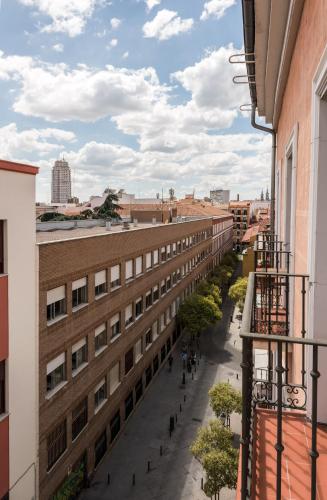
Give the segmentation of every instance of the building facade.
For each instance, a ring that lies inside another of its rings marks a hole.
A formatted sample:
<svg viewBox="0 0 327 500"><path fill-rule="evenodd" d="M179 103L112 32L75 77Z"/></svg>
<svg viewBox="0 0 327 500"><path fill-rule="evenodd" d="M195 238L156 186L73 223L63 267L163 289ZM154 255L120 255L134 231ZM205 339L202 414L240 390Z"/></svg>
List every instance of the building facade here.
<svg viewBox="0 0 327 500"><path fill-rule="evenodd" d="M230 190L216 189L210 191L210 199L214 202L221 204L225 204L229 203L230 199Z"/></svg>
<svg viewBox="0 0 327 500"><path fill-rule="evenodd" d="M54 165L52 169L51 197L51 203L67 203L72 198L71 191L71 171L68 162L64 160L57 160Z"/></svg>
<svg viewBox="0 0 327 500"><path fill-rule="evenodd" d="M35 243L35 179L38 169L32 166L0 160L0 498L16 500L37 498L37 403L37 322L36 305L37 301ZM12 204L13 197L19 199L19 204Z"/></svg>
<svg viewBox="0 0 327 500"><path fill-rule="evenodd" d="M248 201L231 201L229 205L229 210L233 215L234 228L233 237L233 247L235 251L240 252L243 250L243 246L242 241L243 237L249 226L250 222L250 207L251 203Z"/></svg>
<svg viewBox="0 0 327 500"><path fill-rule="evenodd" d="M39 271L39 378L40 422L39 445L40 469L40 497L45 499L61 493L76 477L75 488L81 487L110 448L174 345L180 332L175 320L180 303L195 289L197 283L204 278L223 253L232 248L232 217L224 215L215 219L209 218L189 222L166 224L142 224L125 231L119 226L107 231L101 227L38 234Z"/></svg>
<svg viewBox="0 0 327 500"><path fill-rule="evenodd" d="M327 174L326 166L327 156L327 0L269 2L243 1L243 12L245 48L252 104L252 123L254 123L256 110L270 125L273 144L272 188L271 192L274 228L272 232L260 234L254 249L255 273L250 273L248 293L243 315L243 404L242 456L238 489L239 498L246 499L276 498L327 499L325 483L327 454L327 398L325 389L327 380L327 335L325 323L327 272L326 260L327 240L325 227ZM266 353L266 363L257 365L257 348Z"/></svg>

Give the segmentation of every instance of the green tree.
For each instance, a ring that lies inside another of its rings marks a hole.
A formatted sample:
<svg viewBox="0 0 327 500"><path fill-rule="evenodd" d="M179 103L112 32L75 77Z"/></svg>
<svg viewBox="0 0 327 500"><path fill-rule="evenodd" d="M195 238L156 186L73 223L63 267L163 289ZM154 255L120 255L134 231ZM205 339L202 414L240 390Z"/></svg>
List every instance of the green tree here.
<svg viewBox="0 0 327 500"><path fill-rule="evenodd" d="M229 297L233 300L242 313L243 312L246 293L247 289L248 279L247 277L239 277L236 281L230 288L228 293Z"/></svg>
<svg viewBox="0 0 327 500"><path fill-rule="evenodd" d="M219 418L223 413L228 417L234 412L238 413L242 413L242 399L240 391L232 387L231 384L224 382L214 385L209 391L209 397L210 405L215 414Z"/></svg>
<svg viewBox="0 0 327 500"><path fill-rule="evenodd" d="M205 280L201 281L196 290L197 294L205 296L212 296L217 306L220 306L222 302L220 290L218 286L213 283L212 283Z"/></svg>
<svg viewBox="0 0 327 500"><path fill-rule="evenodd" d="M207 476L204 486L204 491L207 496L211 497L214 495L218 495L218 500L219 500L219 495L222 488L227 487L231 489L235 489L237 485L238 455L237 450L231 449L227 451L216 449L209 452L204 456L202 464Z"/></svg>
<svg viewBox="0 0 327 500"><path fill-rule="evenodd" d="M213 450L218 449L228 451L232 446L233 433L228 428L224 427L220 420L216 419L210 421L207 427L202 427L198 430L196 438L192 445L190 449L195 458L196 458L201 462L206 454Z"/></svg>
<svg viewBox="0 0 327 500"><path fill-rule="evenodd" d="M96 207L94 211L99 218L108 219L116 218L117 219L121 219L121 218L118 212L121 208L117 203L119 199L118 195L108 188L105 192L107 193L106 199L100 207Z"/></svg>
<svg viewBox="0 0 327 500"><path fill-rule="evenodd" d="M88 219L92 218L93 214L93 210L88 208L89 209L86 209L80 212L80 214L81 218L86 219Z"/></svg>
<svg viewBox="0 0 327 500"><path fill-rule="evenodd" d="M56 220L60 214L59 214L56 212L46 212L39 216L39 220L42 222L46 222L54 220Z"/></svg>
<svg viewBox="0 0 327 500"><path fill-rule="evenodd" d="M238 262L238 259L235 253L229 252L223 256L223 257L221 261L221 265L225 265L230 267L235 268Z"/></svg>
<svg viewBox="0 0 327 500"><path fill-rule="evenodd" d="M178 319L190 334L198 334L209 326L222 318L222 313L212 298L196 294L191 294L181 305L178 312Z"/></svg>
<svg viewBox="0 0 327 500"><path fill-rule="evenodd" d="M229 266L224 265L220 265L215 267L212 273L212 277L210 278L210 282L215 284L216 285L221 288L226 287L226 285L228 285L233 274L233 268Z"/></svg>

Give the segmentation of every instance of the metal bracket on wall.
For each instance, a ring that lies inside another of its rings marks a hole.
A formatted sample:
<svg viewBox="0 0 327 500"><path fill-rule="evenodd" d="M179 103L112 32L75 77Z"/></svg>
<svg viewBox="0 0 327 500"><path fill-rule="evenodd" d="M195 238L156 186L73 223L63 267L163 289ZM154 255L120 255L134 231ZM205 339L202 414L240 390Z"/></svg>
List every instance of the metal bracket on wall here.
<svg viewBox="0 0 327 500"><path fill-rule="evenodd" d="M253 53L241 53L237 54L234 54L229 57L229 63L234 64L255 64L255 57L254 59L255 54ZM240 57L244 57L244 60L233 60L236 58L242 58ZM248 57L253 57L253 59L247 60L245 59Z"/></svg>

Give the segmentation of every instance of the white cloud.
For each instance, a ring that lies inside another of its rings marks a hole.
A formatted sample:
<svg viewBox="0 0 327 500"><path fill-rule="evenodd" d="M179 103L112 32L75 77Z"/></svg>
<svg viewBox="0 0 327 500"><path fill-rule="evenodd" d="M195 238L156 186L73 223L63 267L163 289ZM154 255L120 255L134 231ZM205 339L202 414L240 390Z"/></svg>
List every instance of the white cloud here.
<svg viewBox="0 0 327 500"><path fill-rule="evenodd" d="M58 44L54 44L52 47L53 50L57 52L63 52L64 48L64 45L61 43L56 43Z"/></svg>
<svg viewBox="0 0 327 500"><path fill-rule="evenodd" d="M158 5L160 5L161 1L162 0L145 0L145 2L149 11L154 7Z"/></svg>
<svg viewBox="0 0 327 500"><path fill-rule="evenodd" d="M152 21L146 22L143 27L144 37L149 38L156 38L162 41L167 40L172 37L185 32L189 31L192 27L194 22L192 18L185 19L181 19L177 14L177 12L168 10L169 9L164 9L159 11Z"/></svg>
<svg viewBox="0 0 327 500"><path fill-rule="evenodd" d="M113 38L110 42L110 47L116 47L118 43L118 40L114 38L114 40Z"/></svg>
<svg viewBox="0 0 327 500"><path fill-rule="evenodd" d="M38 10L38 12L51 18L51 23L42 27L41 31L50 33L53 32L61 32L66 33L69 37L74 37L81 34L84 30L87 21L92 15L96 7L97 6L103 4L103 0L19 0L21 4Z"/></svg>
<svg viewBox="0 0 327 500"><path fill-rule="evenodd" d="M29 57L11 56L5 57L0 51L0 79L14 79L21 87L15 98L13 106L14 111L30 116L41 117L54 122L73 120L80 120L86 122L91 122L101 118L138 110L143 112L150 111L154 103L165 99L168 89L160 84L155 70L150 67L137 70L129 70L125 68L116 68L110 65L101 70L92 68L85 65L79 65L74 69L70 69L66 64L47 64Z"/></svg>
<svg viewBox="0 0 327 500"><path fill-rule="evenodd" d="M121 24L122 21L120 19L113 17L110 21L111 27L113 30L118 29Z"/></svg>
<svg viewBox="0 0 327 500"><path fill-rule="evenodd" d="M127 51L125 51L122 56L123 59L127 59L129 56L129 52Z"/></svg>
<svg viewBox="0 0 327 500"><path fill-rule="evenodd" d="M215 17L215 18L219 19L224 16L225 13L227 9L236 4L236 0L211 0L207 2L205 2L203 10L200 19L202 20L206 20L211 17Z"/></svg>

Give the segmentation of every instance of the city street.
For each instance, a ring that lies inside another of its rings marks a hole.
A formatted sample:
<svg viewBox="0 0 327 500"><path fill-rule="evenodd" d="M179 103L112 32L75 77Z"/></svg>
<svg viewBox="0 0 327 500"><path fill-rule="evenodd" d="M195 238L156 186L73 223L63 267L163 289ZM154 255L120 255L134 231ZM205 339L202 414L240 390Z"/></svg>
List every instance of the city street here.
<svg viewBox="0 0 327 500"><path fill-rule="evenodd" d="M146 394L144 399L131 418L114 448L104 459L97 471L89 489L82 491L81 500L202 500L207 498L201 489L201 480L204 476L201 465L192 457L189 448L196 435L197 429L214 417L208 403L208 391L213 384L222 381L229 381L237 388L241 387L240 363L241 359L241 342L239 338L239 323L234 312L234 321L230 324L230 316L233 310L232 302L227 298L223 306L224 315L222 321L203 334L201 338L201 358L193 376L186 374L186 386L182 385L182 365L179 345L175 348L173 366L171 374L166 363ZM241 416L233 415L231 419L231 428L239 435L241 427ZM223 490L219 500L231 500L235 498L235 491ZM178 420L171 438L169 436L169 419L172 414ZM133 474L135 474L135 485L133 485ZM108 486L108 474L110 474L110 483Z"/></svg>

